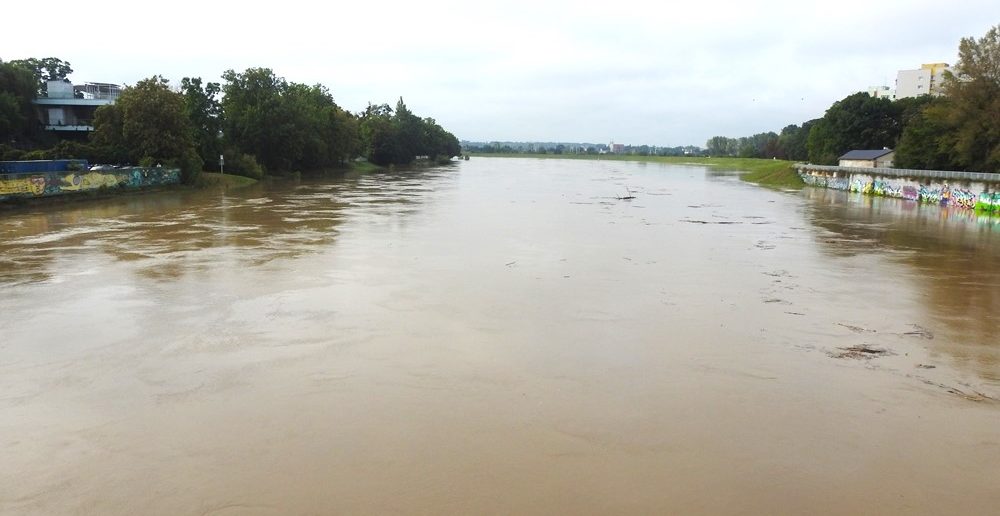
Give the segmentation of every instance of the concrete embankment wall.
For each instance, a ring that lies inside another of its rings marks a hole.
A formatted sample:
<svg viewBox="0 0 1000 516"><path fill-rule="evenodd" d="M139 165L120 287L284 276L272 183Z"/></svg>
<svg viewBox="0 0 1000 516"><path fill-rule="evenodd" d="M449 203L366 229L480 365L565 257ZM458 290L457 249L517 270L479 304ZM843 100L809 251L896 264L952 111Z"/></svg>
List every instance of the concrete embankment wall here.
<svg viewBox="0 0 1000 516"><path fill-rule="evenodd" d="M797 164L796 169L804 182L810 185L880 196L900 198L931 204L950 205L1000 214L1000 174L950 171L935 171L881 168L856 168Z"/></svg>
<svg viewBox="0 0 1000 516"><path fill-rule="evenodd" d="M176 184L180 182L180 169L160 168L129 167L105 170L43 170L27 172L0 173L0 201L17 198L31 198L70 194L105 189L139 188L162 185Z"/></svg>

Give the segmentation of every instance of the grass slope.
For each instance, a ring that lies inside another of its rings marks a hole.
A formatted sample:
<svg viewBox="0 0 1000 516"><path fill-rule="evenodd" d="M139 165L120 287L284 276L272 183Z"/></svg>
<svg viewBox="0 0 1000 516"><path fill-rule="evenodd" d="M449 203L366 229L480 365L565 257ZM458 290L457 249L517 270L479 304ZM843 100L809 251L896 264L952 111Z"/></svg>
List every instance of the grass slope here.
<svg viewBox="0 0 1000 516"><path fill-rule="evenodd" d="M202 172L198 179L198 183L203 186L220 186L228 188L232 188L246 186L254 184L259 181L255 179L231 174L223 174L211 172Z"/></svg>

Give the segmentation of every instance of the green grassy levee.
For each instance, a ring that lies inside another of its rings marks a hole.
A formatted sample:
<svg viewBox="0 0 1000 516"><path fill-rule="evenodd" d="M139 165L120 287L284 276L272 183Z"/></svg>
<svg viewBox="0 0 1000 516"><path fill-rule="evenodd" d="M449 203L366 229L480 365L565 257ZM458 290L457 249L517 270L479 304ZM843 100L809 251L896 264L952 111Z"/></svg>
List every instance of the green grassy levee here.
<svg viewBox="0 0 1000 516"><path fill-rule="evenodd" d="M201 185L208 186L222 186L228 188L247 186L257 183L257 179L231 174L223 174L212 172L202 172L198 180Z"/></svg>

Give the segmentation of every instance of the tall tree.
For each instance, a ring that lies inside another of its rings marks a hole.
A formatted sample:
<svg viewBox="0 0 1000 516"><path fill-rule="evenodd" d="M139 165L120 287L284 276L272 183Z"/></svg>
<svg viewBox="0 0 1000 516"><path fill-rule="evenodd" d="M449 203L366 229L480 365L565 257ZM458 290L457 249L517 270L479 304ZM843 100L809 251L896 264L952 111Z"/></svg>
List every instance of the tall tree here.
<svg viewBox="0 0 1000 516"><path fill-rule="evenodd" d="M871 97L867 92L861 92L849 96L833 104L819 121L811 127L807 142L809 161L818 164L836 164L839 156L852 149L878 149L895 146L902 129L899 117L899 112L888 99Z"/></svg>
<svg viewBox="0 0 1000 516"><path fill-rule="evenodd" d="M290 170L294 163L300 159L304 142L296 138L296 121L282 98L289 86L286 80L267 68L249 68L241 74L228 69L223 75L224 81L222 107L224 118L224 137L227 143L236 147L240 152L253 155L270 170Z"/></svg>
<svg viewBox="0 0 1000 516"><path fill-rule="evenodd" d="M955 156L955 141L956 131L952 124L950 115L953 109L948 98L933 100L908 120L896 149L895 165L902 168L933 170L948 170L957 168Z"/></svg>
<svg viewBox="0 0 1000 516"><path fill-rule="evenodd" d="M36 85L36 89L39 96L45 96L47 93L47 81L54 80L63 80L73 73L70 63L54 57L41 58L43 59L31 58L12 61L12 63L23 67L31 71L35 77Z"/></svg>
<svg viewBox="0 0 1000 516"><path fill-rule="evenodd" d="M797 125L790 125L783 128L779 138L779 145L785 155L786 159L800 161L804 161L808 159L807 141L811 127L816 123L816 119L802 123L801 127Z"/></svg>
<svg viewBox="0 0 1000 516"><path fill-rule="evenodd" d="M959 46L959 60L956 66L959 73L946 75L945 90L951 107L947 120L954 129L954 155L956 168L981 171L1000 171L1000 26L994 26L981 39L963 38Z"/></svg>
<svg viewBox="0 0 1000 516"><path fill-rule="evenodd" d="M397 103L393 121L399 134L400 142L400 154L397 159L396 163L405 164L412 162L416 156L423 153L425 145L422 141L423 131L421 119L414 115L406 106L401 96Z"/></svg>
<svg viewBox="0 0 1000 516"><path fill-rule="evenodd" d="M28 69L13 62L6 63L0 60L0 144L32 136L37 130L34 112L31 102L36 96L37 86L32 72Z"/></svg>
<svg viewBox="0 0 1000 516"><path fill-rule="evenodd" d="M422 153L439 160L445 160L461 154L461 145L458 139L451 133L445 130L432 118L424 118L422 121L422 127L423 131L422 142L424 146ZM553 150L557 154L562 154L564 150L564 146L560 144Z"/></svg>
<svg viewBox="0 0 1000 516"><path fill-rule="evenodd" d="M200 173L202 162L198 155L190 122L185 109L185 101L183 95L170 89L167 80L158 75L139 82L123 91L115 104L101 107L95 120L95 142L113 145L116 151L126 154L129 161L150 164L157 163L181 168L184 182L193 182Z"/></svg>
<svg viewBox="0 0 1000 516"><path fill-rule="evenodd" d="M181 92L184 96L185 106L185 111L190 121L200 158L205 164L214 163L222 152L222 144L220 138L222 129L221 106L218 97L221 90L219 83L209 82L203 85L201 77L192 78L184 77L181 83Z"/></svg>
<svg viewBox="0 0 1000 516"><path fill-rule="evenodd" d="M736 156L739 150L739 141L735 139L722 136L714 136L707 141L706 146L708 154L715 157L724 156Z"/></svg>
<svg viewBox="0 0 1000 516"><path fill-rule="evenodd" d="M396 163L402 163L406 153L401 144L398 128L394 122L393 111L387 104L375 105L369 104L361 116L359 121L360 137L365 155L370 162L380 165L386 165Z"/></svg>

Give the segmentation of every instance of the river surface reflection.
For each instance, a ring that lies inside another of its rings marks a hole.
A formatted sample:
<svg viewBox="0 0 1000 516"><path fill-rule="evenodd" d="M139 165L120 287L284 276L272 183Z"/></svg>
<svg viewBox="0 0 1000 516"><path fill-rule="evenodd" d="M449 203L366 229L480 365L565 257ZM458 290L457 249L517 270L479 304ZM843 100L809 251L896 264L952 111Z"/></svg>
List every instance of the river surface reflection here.
<svg viewBox="0 0 1000 516"><path fill-rule="evenodd" d="M482 158L438 168L255 186L241 190L169 192L0 213L0 504L0 513L203 514L448 513L990 513L1000 504L996 467L1000 460L1000 319L1000 224L968 213L831 191L771 192L703 168L624 162ZM637 199L618 200L628 187Z"/></svg>

